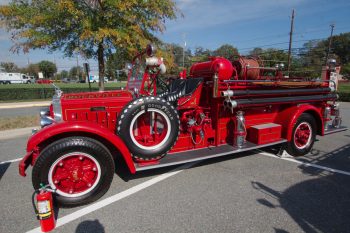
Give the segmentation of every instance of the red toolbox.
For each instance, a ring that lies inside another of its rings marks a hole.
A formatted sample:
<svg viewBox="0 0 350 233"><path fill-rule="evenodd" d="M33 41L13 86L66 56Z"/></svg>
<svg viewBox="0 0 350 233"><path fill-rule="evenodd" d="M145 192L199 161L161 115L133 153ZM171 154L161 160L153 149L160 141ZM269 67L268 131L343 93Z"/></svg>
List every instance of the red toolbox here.
<svg viewBox="0 0 350 233"><path fill-rule="evenodd" d="M248 130L247 140L253 143L258 144L265 144L273 142L278 141L281 139L281 129L282 129L281 125L273 123L267 123L269 124L264 124L251 126Z"/></svg>

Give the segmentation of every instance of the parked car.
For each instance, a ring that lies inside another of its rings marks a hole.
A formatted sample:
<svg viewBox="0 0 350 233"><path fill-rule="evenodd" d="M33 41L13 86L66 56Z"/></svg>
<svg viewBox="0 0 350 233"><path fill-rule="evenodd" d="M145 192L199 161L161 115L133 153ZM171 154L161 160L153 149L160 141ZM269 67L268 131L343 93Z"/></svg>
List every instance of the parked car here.
<svg viewBox="0 0 350 233"><path fill-rule="evenodd" d="M36 80L36 83L39 84L52 84L53 82L53 80L47 79L40 79Z"/></svg>
<svg viewBox="0 0 350 233"><path fill-rule="evenodd" d="M75 79L68 78L64 78L60 81L63 83L77 83L77 80Z"/></svg>

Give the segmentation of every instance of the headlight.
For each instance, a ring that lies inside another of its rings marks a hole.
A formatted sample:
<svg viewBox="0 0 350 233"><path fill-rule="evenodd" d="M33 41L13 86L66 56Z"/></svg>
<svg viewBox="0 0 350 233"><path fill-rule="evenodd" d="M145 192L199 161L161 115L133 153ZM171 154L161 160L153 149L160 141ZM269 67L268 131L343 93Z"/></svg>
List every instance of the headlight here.
<svg viewBox="0 0 350 233"><path fill-rule="evenodd" d="M50 114L49 107L45 107L47 108L42 108L40 111L40 117L49 116Z"/></svg>
<svg viewBox="0 0 350 233"><path fill-rule="evenodd" d="M40 123L41 127L44 128L46 126L51 125L54 121L51 117L47 116L43 116L42 118L41 116Z"/></svg>
<svg viewBox="0 0 350 233"><path fill-rule="evenodd" d="M48 125L52 124L54 121L50 116L50 114L49 107L45 108L42 108L40 111L40 122L41 128L43 128Z"/></svg>

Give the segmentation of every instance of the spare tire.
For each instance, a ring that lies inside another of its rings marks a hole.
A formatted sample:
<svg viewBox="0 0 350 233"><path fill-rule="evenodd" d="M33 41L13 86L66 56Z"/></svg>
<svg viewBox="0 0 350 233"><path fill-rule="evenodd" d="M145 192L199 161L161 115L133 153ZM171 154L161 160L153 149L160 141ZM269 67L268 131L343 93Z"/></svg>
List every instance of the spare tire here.
<svg viewBox="0 0 350 233"><path fill-rule="evenodd" d="M180 124L178 112L170 103L159 97L142 97L131 101L131 102L126 105L119 115L117 125L117 134L120 135L131 153L133 158L137 161L142 161L157 160L163 157L176 143L179 133L179 126Z"/></svg>

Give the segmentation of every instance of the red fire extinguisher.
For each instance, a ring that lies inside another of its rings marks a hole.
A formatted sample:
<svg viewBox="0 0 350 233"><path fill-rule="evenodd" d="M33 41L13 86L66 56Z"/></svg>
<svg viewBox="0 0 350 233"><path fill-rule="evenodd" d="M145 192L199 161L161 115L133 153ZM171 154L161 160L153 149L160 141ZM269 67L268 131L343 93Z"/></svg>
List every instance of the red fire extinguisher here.
<svg viewBox="0 0 350 233"><path fill-rule="evenodd" d="M37 218L40 222L40 224L42 232L48 232L54 229L55 227L55 218L53 202L53 197L52 193L56 192L48 186L50 185L45 186L41 185L43 186L39 189L34 191L32 198L33 207L36 214Z"/></svg>

